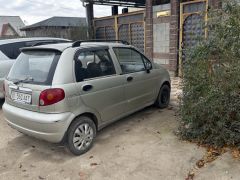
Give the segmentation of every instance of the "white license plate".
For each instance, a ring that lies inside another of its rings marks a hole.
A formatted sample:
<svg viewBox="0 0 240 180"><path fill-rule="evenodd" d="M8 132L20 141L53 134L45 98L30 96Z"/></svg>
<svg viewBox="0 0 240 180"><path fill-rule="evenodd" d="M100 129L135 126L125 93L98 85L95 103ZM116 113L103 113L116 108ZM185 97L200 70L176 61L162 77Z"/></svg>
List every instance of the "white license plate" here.
<svg viewBox="0 0 240 180"><path fill-rule="evenodd" d="M12 91L11 94L11 98L14 102L15 101L26 104L31 104L31 98L32 98L30 94L22 93L23 92Z"/></svg>

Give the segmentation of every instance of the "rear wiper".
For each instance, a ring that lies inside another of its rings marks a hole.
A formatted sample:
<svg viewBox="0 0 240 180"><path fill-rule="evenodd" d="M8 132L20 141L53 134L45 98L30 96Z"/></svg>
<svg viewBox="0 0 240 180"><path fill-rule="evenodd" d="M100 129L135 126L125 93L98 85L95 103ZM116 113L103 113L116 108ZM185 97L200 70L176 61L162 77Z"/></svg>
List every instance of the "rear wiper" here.
<svg viewBox="0 0 240 180"><path fill-rule="evenodd" d="M34 80L32 77L26 77L26 78L22 80L17 80L12 82L16 85L20 83L24 83L31 82Z"/></svg>

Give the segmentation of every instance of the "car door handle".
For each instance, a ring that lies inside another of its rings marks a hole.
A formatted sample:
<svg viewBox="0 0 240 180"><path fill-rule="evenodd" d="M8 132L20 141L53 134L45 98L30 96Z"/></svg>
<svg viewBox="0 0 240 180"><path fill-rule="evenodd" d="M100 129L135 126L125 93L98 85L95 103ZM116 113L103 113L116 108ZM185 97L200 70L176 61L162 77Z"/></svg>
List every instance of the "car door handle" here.
<svg viewBox="0 0 240 180"><path fill-rule="evenodd" d="M83 91L89 91L94 87L91 85L84 85L82 88Z"/></svg>
<svg viewBox="0 0 240 180"><path fill-rule="evenodd" d="M127 81L129 82L133 80L133 77L129 76L128 78L127 76Z"/></svg>

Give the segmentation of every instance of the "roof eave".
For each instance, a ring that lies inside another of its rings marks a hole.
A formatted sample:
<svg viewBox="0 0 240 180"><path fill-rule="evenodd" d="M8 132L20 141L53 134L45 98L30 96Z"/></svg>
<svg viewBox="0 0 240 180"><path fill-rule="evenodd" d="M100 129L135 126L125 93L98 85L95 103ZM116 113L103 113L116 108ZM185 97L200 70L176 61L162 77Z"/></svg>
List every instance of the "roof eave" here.
<svg viewBox="0 0 240 180"><path fill-rule="evenodd" d="M77 27L75 28L82 27L85 25L80 25L78 26L42 26L30 27L26 27L19 29L22 31L27 31L35 29L41 28L45 27L43 28L55 27L59 27L70 28L68 27L73 28ZM85 26L87 26L86 24Z"/></svg>
<svg viewBox="0 0 240 180"><path fill-rule="evenodd" d="M92 3L98 5L111 5L109 6L115 5L127 7L131 7L144 8L146 3L146 1L144 0L81 0L82 2L87 3Z"/></svg>

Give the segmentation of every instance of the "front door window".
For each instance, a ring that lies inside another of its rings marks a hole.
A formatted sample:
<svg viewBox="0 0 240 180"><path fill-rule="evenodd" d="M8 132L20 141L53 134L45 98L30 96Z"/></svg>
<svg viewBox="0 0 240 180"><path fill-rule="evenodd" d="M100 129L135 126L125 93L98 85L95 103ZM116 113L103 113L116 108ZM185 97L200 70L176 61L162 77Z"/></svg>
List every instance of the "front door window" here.
<svg viewBox="0 0 240 180"><path fill-rule="evenodd" d="M143 59L141 54L135 50L130 48L114 48L114 51L116 55L122 70L123 74L133 73L136 72L145 71L145 67Z"/></svg>

